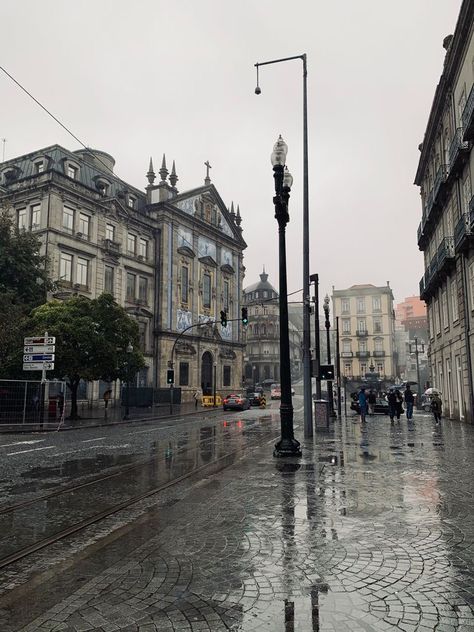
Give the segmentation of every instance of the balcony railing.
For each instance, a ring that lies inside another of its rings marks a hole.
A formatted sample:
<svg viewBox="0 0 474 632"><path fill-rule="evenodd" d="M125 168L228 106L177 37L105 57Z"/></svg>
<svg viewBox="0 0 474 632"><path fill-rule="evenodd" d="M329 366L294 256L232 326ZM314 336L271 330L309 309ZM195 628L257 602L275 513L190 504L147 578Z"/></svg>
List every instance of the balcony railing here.
<svg viewBox="0 0 474 632"><path fill-rule="evenodd" d="M459 251L466 247L469 243L470 238L472 234L471 228L470 213L463 213L457 223L455 228L454 235L454 242L455 252Z"/></svg>
<svg viewBox="0 0 474 632"><path fill-rule="evenodd" d="M433 204L438 203L438 199L439 195L442 190L443 186L446 181L448 171L446 165L440 165L437 172L434 183L433 188Z"/></svg>
<svg viewBox="0 0 474 632"><path fill-rule="evenodd" d="M368 331L365 329L360 329L356 331L356 336L359 337L367 337L368 335Z"/></svg>
<svg viewBox="0 0 474 632"><path fill-rule="evenodd" d="M384 357L385 355L385 351L383 350L376 350L373 352L373 356L376 357Z"/></svg>
<svg viewBox="0 0 474 632"><path fill-rule="evenodd" d="M353 352L351 351L345 351L341 352L341 357L344 358L352 358L353 356Z"/></svg>
<svg viewBox="0 0 474 632"><path fill-rule="evenodd" d="M464 140L469 140L473 137L474 133L474 84L471 88L467 101L462 114L462 123L464 132L463 135Z"/></svg>
<svg viewBox="0 0 474 632"><path fill-rule="evenodd" d="M463 163L463 159L467 154L468 156L469 144L467 141L463 141L463 132L462 128L458 128L455 132L454 136L450 144L449 151L449 170L450 176L457 171L459 167Z"/></svg>
<svg viewBox="0 0 474 632"><path fill-rule="evenodd" d="M438 249L437 254L437 266L438 272L444 271L454 260L455 255L454 242L454 236L447 236L449 237L444 237Z"/></svg>
<svg viewBox="0 0 474 632"><path fill-rule="evenodd" d="M370 352L368 351L356 351L356 357L361 358L366 358L370 357Z"/></svg>
<svg viewBox="0 0 474 632"><path fill-rule="evenodd" d="M419 285L419 290L420 298L422 299L424 298L425 288L425 276L423 275L420 280Z"/></svg>
<svg viewBox="0 0 474 632"><path fill-rule="evenodd" d="M119 253L121 249L121 247L120 243L114 241L109 239L105 239L104 238L103 243L105 249L111 252Z"/></svg>

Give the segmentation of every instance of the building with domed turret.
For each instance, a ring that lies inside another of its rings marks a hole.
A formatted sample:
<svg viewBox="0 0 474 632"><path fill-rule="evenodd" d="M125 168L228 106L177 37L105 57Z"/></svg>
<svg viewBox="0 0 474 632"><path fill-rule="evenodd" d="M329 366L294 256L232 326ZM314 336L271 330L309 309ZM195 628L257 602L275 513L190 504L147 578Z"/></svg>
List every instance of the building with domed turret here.
<svg viewBox="0 0 474 632"><path fill-rule="evenodd" d="M247 329L247 344L244 359L244 374L246 384L252 384L261 383L265 380L272 380L276 383L280 383L280 335L279 296L277 291L268 280L268 275L264 268L260 276L260 281L244 289L244 304L248 309L249 323ZM289 325L290 347L291 378L295 380L301 376L302 360L301 334L290 321Z"/></svg>
<svg viewBox="0 0 474 632"><path fill-rule="evenodd" d="M246 247L242 232L240 209L227 208L209 176L210 165L207 161L203 185L180 193L177 188L178 178L174 161L169 173L164 156L157 180L151 158L146 176L147 184L141 189L125 182L114 174L115 159L107 153L89 148L70 151L58 145L53 145L7 161L0 165L0 205L15 217L18 228L34 232L42 242L42 253L48 257L50 278L57 284L54 298L65 299L75 294L94 298L105 292L110 293L138 323L146 366L137 376L136 385L167 389L166 370L172 364L175 371L175 387L181 389L183 401L191 400L196 387L211 395L215 383L217 392L223 394L240 389L242 385L244 343L240 315L244 272L243 251ZM221 327L219 315L225 309L229 323L226 328ZM97 397L97 384L86 389L89 399L91 387Z"/></svg>

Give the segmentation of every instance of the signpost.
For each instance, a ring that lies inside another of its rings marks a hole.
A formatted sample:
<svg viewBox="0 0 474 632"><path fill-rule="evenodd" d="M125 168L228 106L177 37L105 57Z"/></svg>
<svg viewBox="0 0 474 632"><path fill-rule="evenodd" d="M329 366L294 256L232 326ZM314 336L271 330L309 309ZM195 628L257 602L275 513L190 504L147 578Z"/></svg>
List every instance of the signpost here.
<svg viewBox="0 0 474 632"><path fill-rule="evenodd" d="M42 371L44 367L45 371L54 369L54 362L26 362L28 363L24 363L23 368L24 371Z"/></svg>
<svg viewBox="0 0 474 632"><path fill-rule="evenodd" d="M46 370L54 370L55 350L56 337L48 335L48 332L45 332L44 336L32 337L24 337L23 371L42 371L42 376L41 381L43 385L46 380Z"/></svg>

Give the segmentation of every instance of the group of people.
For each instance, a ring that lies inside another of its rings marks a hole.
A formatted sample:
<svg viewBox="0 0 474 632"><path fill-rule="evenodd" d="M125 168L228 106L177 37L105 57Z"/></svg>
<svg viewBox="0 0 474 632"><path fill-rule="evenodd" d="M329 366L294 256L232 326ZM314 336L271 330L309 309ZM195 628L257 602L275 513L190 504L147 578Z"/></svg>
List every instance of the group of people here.
<svg viewBox="0 0 474 632"><path fill-rule="evenodd" d="M384 396L388 404L388 411L391 422L394 422L395 418L399 420L404 411L403 404L405 404L407 421L413 419L413 412L415 397L408 383L403 394L398 388L392 387ZM365 387L361 387L358 398L361 422L365 422L367 414L373 415L375 411L375 406L377 399L377 394L371 388L367 394ZM439 423L442 412L442 403L438 393L434 392L432 396L431 401L431 408L436 422Z"/></svg>

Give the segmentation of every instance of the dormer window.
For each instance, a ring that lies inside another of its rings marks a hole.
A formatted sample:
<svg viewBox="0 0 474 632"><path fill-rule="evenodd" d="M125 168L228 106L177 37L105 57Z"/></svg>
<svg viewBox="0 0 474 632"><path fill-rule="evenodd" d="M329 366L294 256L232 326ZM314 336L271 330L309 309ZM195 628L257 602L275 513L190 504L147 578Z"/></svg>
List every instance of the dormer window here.
<svg viewBox="0 0 474 632"><path fill-rule="evenodd" d="M94 178L96 187L99 192L102 196L107 196L110 188L110 182L105 179L101 177L96 177Z"/></svg>
<svg viewBox="0 0 474 632"><path fill-rule="evenodd" d="M77 179L77 177L78 169L72 165L68 165L67 168L67 176L73 179Z"/></svg>
<svg viewBox="0 0 474 632"><path fill-rule="evenodd" d="M134 207L135 209L136 202L136 198L132 197L134 196L129 195L127 201L128 207L133 209Z"/></svg>
<svg viewBox="0 0 474 632"><path fill-rule="evenodd" d="M35 170L35 174L39 174L44 172L45 168L45 165L43 160L41 161L35 162L34 166Z"/></svg>

